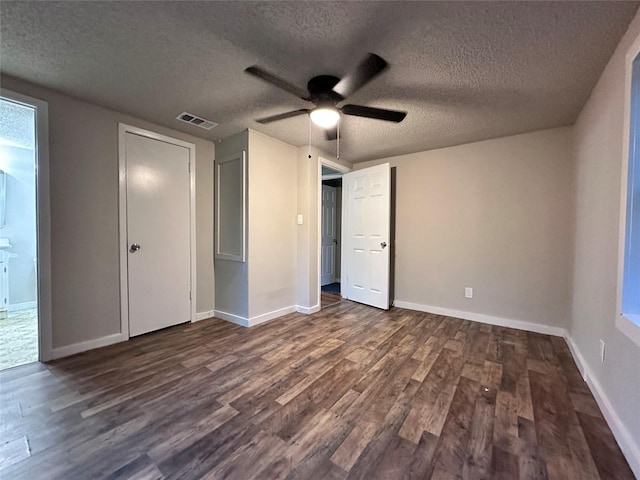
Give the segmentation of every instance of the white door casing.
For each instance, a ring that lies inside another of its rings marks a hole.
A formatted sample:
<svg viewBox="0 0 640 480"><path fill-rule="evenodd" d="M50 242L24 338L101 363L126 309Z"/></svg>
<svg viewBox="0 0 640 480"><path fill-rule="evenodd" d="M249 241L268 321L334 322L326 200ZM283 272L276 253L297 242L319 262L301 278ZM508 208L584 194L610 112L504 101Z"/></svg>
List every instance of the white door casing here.
<svg viewBox="0 0 640 480"><path fill-rule="evenodd" d="M311 308L317 311L320 309L321 297L320 273L322 269L321 264L321 245L322 241L321 234L322 228L321 224L322 218L322 167L326 166L342 174L350 172L351 168L345 165L318 155L317 170L317 177L318 181L316 206L317 208L317 228L316 233L317 237L318 247L315 251L317 260L317 268L313 276L317 279L316 306ZM345 263L344 248L344 242L340 242L341 254L340 260L341 264L340 273L340 281L345 282L344 277L345 269L343 268ZM344 215L341 215L341 224L344 229ZM343 293L341 297L346 298Z"/></svg>
<svg viewBox="0 0 640 480"><path fill-rule="evenodd" d="M346 288L343 288L343 295L351 300L384 309L389 309L390 251L390 205L391 201L390 174L390 165L387 163L348 173L343 176L343 242L346 255L343 260L346 266Z"/></svg>
<svg viewBox="0 0 640 480"><path fill-rule="evenodd" d="M51 284L51 225L50 202L49 165L48 105L46 101L2 88L0 92L0 96L10 101L26 105L35 109L36 192L37 224L37 274L38 346L39 354L37 358L41 361L48 361L54 358L53 343Z"/></svg>
<svg viewBox="0 0 640 480"><path fill-rule="evenodd" d="M124 155L124 163L121 167L121 229L121 268L124 255L124 270L121 274L122 329L127 338L181 323L194 320L195 299L194 180L192 164L194 157L195 148L192 144L131 127L120 125L121 156Z"/></svg>
<svg viewBox="0 0 640 480"><path fill-rule="evenodd" d="M337 245L337 188L326 185L322 185L322 221L321 244L321 286L336 282L335 268Z"/></svg>

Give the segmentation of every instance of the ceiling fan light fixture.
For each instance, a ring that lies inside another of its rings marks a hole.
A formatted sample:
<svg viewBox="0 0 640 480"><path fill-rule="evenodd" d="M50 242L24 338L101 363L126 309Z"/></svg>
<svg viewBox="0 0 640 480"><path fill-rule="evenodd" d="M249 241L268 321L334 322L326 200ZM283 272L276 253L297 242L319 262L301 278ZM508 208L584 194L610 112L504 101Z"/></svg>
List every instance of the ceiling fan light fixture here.
<svg viewBox="0 0 640 480"><path fill-rule="evenodd" d="M315 109L310 112L311 121L317 125L325 129L332 128L336 126L340 118L340 114L338 110L332 107L320 107Z"/></svg>

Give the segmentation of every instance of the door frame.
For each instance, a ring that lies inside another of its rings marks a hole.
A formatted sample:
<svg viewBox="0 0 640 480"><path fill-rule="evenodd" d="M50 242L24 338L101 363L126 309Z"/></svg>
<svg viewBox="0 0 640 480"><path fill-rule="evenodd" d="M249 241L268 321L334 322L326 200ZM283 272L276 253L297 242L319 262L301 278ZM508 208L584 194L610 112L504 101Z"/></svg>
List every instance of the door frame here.
<svg viewBox="0 0 640 480"><path fill-rule="evenodd" d="M43 100L2 88L0 92L0 96L15 102L35 109L35 118L36 140L35 150L36 184L37 252L37 288L38 332L38 358L42 363L53 359L52 312L51 249L50 181L49 171L48 103Z"/></svg>
<svg viewBox="0 0 640 480"><path fill-rule="evenodd" d="M353 169L334 161L318 156L318 193L317 202L318 206L317 233L318 248L317 249L317 271L316 269L318 287L317 290L317 305L321 309L321 258L322 236L321 226L322 218L322 166L326 166L343 173L350 173ZM346 277L344 250L343 249L344 242L341 242L341 267L340 278L342 283ZM341 213L341 231L344 232L345 216ZM344 187L342 190L344 196ZM342 288L341 295L342 297Z"/></svg>
<svg viewBox="0 0 640 480"><path fill-rule="evenodd" d="M191 277L190 322L193 323L196 319L196 258L195 197L195 144L187 142L151 131L119 122L118 126L119 186L119 249L120 271L120 295L121 333L124 340L129 339L128 263L127 219L126 146L125 140L126 134L130 133L151 139L187 148L189 152L189 167L190 179L189 183L190 199L190 273Z"/></svg>
<svg viewBox="0 0 640 480"><path fill-rule="evenodd" d="M337 232L338 224L337 218L338 204L337 193L338 187L329 186L322 183L327 178L323 178L321 182L320 187L322 191L321 198L321 202L325 201L324 200L324 191L325 187L330 188L334 190L335 197L334 212L334 234L337 238L336 230ZM336 269L337 252L338 248L337 247L336 238L334 238L333 272L332 274L333 282L329 283L336 283L337 279L335 271ZM321 263L322 268L322 246L323 236L321 230L320 234L321 243L320 247ZM322 289L323 276L321 270L320 275L320 288ZM321 229L323 228L323 222L324 218L321 218ZM341 178L341 175L335 175L334 178ZM321 210L323 217L324 215L324 210L325 209Z"/></svg>

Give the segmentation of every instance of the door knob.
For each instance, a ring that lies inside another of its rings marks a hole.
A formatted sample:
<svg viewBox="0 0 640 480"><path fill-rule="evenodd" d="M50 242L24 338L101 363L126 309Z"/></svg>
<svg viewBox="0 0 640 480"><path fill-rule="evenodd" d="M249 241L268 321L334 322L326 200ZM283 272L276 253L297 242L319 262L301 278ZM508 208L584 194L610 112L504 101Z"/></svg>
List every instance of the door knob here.
<svg viewBox="0 0 640 480"><path fill-rule="evenodd" d="M337 244L337 239L333 239L333 243L336 244Z"/></svg>
<svg viewBox="0 0 640 480"><path fill-rule="evenodd" d="M135 253L136 251L140 250L141 246L139 244L135 243L132 243L130 247L130 251L131 253Z"/></svg>
<svg viewBox="0 0 640 480"><path fill-rule="evenodd" d="M387 245L387 243L385 242L381 242L380 245L383 250Z"/></svg>

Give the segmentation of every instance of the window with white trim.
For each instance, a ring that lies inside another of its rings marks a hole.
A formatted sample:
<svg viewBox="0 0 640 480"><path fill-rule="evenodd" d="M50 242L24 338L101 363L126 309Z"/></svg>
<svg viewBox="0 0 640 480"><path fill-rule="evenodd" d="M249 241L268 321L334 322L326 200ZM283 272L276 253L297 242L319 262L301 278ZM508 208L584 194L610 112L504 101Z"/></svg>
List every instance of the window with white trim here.
<svg viewBox="0 0 640 480"><path fill-rule="evenodd" d="M627 184L626 221L622 302L622 314L634 316L640 315L640 55L633 60L632 72L630 121L630 137Z"/></svg>
<svg viewBox="0 0 640 480"><path fill-rule="evenodd" d="M617 323L618 327L636 342L640 344L640 55L636 55L630 65L630 79L628 93L629 104L628 131L629 135L628 154L622 171L626 170L626 182L623 174L623 196L626 189L626 200L622 199L624 222L625 228L621 233L624 237L620 302Z"/></svg>

